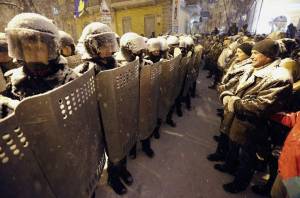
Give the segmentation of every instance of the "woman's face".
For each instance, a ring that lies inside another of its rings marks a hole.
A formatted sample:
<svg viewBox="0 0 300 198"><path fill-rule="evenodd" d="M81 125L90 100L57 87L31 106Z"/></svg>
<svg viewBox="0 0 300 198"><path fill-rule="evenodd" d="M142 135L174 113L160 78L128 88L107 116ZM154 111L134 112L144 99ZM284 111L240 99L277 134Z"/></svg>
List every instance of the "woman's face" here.
<svg viewBox="0 0 300 198"><path fill-rule="evenodd" d="M249 58L249 56L243 52L239 47L236 52L236 55L237 59L236 60L240 62L241 61L245 60L245 59Z"/></svg>

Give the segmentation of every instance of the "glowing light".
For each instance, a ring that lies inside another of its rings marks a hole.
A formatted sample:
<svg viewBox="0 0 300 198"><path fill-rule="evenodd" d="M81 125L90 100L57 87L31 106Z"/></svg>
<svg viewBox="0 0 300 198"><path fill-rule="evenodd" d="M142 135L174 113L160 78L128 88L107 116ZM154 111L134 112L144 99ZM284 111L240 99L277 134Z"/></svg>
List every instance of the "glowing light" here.
<svg viewBox="0 0 300 198"><path fill-rule="evenodd" d="M300 3L296 3L292 0L264 0L263 3L259 19L254 22L255 23L257 23L257 28L255 24L254 23L253 29L254 27L253 31L256 29L256 33L265 33L267 34L273 31L280 30L285 31L286 26L287 25L292 22L296 25L298 24L298 21L300 17ZM280 24L285 26L285 27L281 28L278 24L274 23L274 19L280 16L284 16L287 18L287 22L283 24L284 23ZM257 6L256 9L256 13L258 13L261 6Z"/></svg>

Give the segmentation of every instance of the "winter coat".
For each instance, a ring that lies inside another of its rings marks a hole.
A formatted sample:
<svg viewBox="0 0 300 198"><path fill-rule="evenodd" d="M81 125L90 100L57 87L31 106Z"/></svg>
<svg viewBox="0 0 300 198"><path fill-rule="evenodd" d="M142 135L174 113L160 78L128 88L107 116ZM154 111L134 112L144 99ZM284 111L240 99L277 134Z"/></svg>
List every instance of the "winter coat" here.
<svg viewBox="0 0 300 198"><path fill-rule="evenodd" d="M38 77L32 76L28 74L24 71L24 67L20 67L13 70L9 77L9 81L6 90L1 94L11 98L21 100L27 97L43 93L58 87L77 78L78 76L74 71L67 66L67 62L65 58L60 57L58 61L57 65L53 66L53 70L51 74L45 77Z"/></svg>
<svg viewBox="0 0 300 198"><path fill-rule="evenodd" d="M272 119L288 127L292 128L292 129L286 139L280 156L278 166L279 164L279 174L282 179L285 186L290 197L297 198L295 197L300 197L300 112L287 114L283 113L279 113L273 116L272 115Z"/></svg>
<svg viewBox="0 0 300 198"><path fill-rule="evenodd" d="M251 64L251 59L247 59L238 63L237 63L234 61L231 66L227 73L224 76L218 88L219 93L221 93L227 90L229 90L233 89L233 87L237 86L238 83L240 78L246 71L253 70L253 68Z"/></svg>
<svg viewBox="0 0 300 198"><path fill-rule="evenodd" d="M231 140L240 144L244 144L250 131L254 131L258 124L261 123L275 113L281 111L285 106L286 99L290 97L292 93L292 78L289 73L285 68L279 67L280 60L275 60L273 63L258 69L246 72L241 78L238 85L233 90L225 91L221 94L221 99L226 100L225 96L228 96L226 104L229 111L235 113L230 132L230 136Z"/></svg>
<svg viewBox="0 0 300 198"><path fill-rule="evenodd" d="M11 70L8 75L8 83L6 89L1 93L0 100L0 117L2 118L13 112L12 106L16 105L8 103L14 103L14 101L20 101L24 98L39 94L44 93L60 86L77 78L78 76L74 71L67 66L67 62L62 56L58 60L57 64L52 66L53 67L50 75L43 77L32 76L25 72L26 71L23 66L16 69Z"/></svg>
<svg viewBox="0 0 300 198"><path fill-rule="evenodd" d="M248 73L253 70L250 59L247 59L239 63L236 63L236 65L232 67L232 71L228 72L223 78L221 83L218 87L219 94L225 91L227 91L232 90L239 85L239 80L244 73ZM224 111L224 118L221 123L220 128L220 132L225 133L223 134L229 135L231 126L234 118L235 113L227 111L229 110L225 106Z"/></svg>
<svg viewBox="0 0 300 198"><path fill-rule="evenodd" d="M90 69L90 68L94 68L96 76L99 72L106 70L114 69L114 68L118 67L117 61L116 61L114 57L110 57L105 61L107 61L106 63L100 62L103 61L99 58L95 58L83 60L84 62L84 63L80 65L75 68L74 67L74 71L80 75L84 73Z"/></svg>

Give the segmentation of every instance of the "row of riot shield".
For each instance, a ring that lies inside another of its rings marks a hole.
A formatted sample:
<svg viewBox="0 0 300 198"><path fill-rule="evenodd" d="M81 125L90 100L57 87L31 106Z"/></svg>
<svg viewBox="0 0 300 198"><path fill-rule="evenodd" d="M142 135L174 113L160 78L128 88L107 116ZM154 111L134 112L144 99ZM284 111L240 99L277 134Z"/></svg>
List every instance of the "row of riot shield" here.
<svg viewBox="0 0 300 198"><path fill-rule="evenodd" d="M96 75L92 68L77 79L67 84L46 93L26 98L20 102L14 113L0 121L0 193L8 197L66 197L79 198L91 196L101 175L105 162L104 147L111 162L117 162L124 158L135 143L150 136L156 125L157 117L165 118L168 112L181 90L182 85L185 81L191 60L190 56L182 58L180 54L174 59L140 67L139 60L133 61L125 66L101 72Z"/></svg>
<svg viewBox="0 0 300 198"><path fill-rule="evenodd" d="M95 189L105 163L103 139L100 129L100 122L96 98L96 91L94 70L90 70L79 78L63 86L46 93L26 98L16 107L15 112L4 119L0 121L0 187L1 197L71 197L75 198L90 197Z"/></svg>
<svg viewBox="0 0 300 198"><path fill-rule="evenodd" d="M182 86L182 91L181 95L184 97L186 97L187 96L189 92L191 87L192 87L193 83L195 83L198 77L200 69L200 63L202 56L202 47L200 46L196 46L195 50L193 52L189 52L186 57L183 58L181 63L184 68L181 80L183 79L183 82L180 82L183 87Z"/></svg>

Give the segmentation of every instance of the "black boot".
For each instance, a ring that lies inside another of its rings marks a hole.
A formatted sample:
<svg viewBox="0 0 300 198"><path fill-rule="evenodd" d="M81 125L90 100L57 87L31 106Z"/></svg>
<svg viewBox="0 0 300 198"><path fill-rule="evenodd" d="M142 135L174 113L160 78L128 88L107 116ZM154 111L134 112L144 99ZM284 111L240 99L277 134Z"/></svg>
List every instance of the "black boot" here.
<svg viewBox="0 0 300 198"><path fill-rule="evenodd" d="M159 130L160 126L156 126L154 130L153 135L155 139L159 139L160 138L160 134Z"/></svg>
<svg viewBox="0 0 300 198"><path fill-rule="evenodd" d="M217 110L216 108L217 112L222 112L223 114L224 110L223 108L217 108Z"/></svg>
<svg viewBox="0 0 300 198"><path fill-rule="evenodd" d="M256 145L253 140L252 142L251 136L249 139L247 139L246 143L242 145L240 150L241 150L238 158L239 160L239 165L233 182L226 184L223 185L224 190L231 193L238 193L243 191L247 188L251 181L252 177L254 173L256 158Z"/></svg>
<svg viewBox="0 0 300 198"><path fill-rule="evenodd" d="M215 83L211 84L213 85L208 86L209 89L216 89L217 84Z"/></svg>
<svg viewBox="0 0 300 198"><path fill-rule="evenodd" d="M121 162L122 164L120 170L120 176L123 181L128 185L130 185L128 186L132 185L133 182L133 178L129 171L127 169L127 160L125 157Z"/></svg>
<svg viewBox="0 0 300 198"><path fill-rule="evenodd" d="M210 71L209 74L205 77L207 78L211 78L212 77L212 73Z"/></svg>
<svg viewBox="0 0 300 198"><path fill-rule="evenodd" d="M151 145L150 138L148 138L146 139L141 141L142 145L142 150L149 158L153 158L154 156L154 152L151 147Z"/></svg>
<svg viewBox="0 0 300 198"><path fill-rule="evenodd" d="M159 139L160 138L160 134L159 130L161 125L161 121L162 123L161 119L158 119L157 121L157 125L154 130L153 133L153 135L155 139Z"/></svg>
<svg viewBox="0 0 300 198"><path fill-rule="evenodd" d="M167 116L166 123L172 127L176 127L176 123L173 121L172 117L174 109L174 106L172 106L170 111L168 112Z"/></svg>
<svg viewBox="0 0 300 198"><path fill-rule="evenodd" d="M217 114L216 112L217 116L218 116L222 118L223 120L224 116L224 109L217 109Z"/></svg>
<svg viewBox="0 0 300 198"><path fill-rule="evenodd" d="M269 185L265 184L263 185L253 185L251 188L251 189L254 193L262 196L266 196L266 197L270 196L270 194L272 186L270 187Z"/></svg>
<svg viewBox="0 0 300 198"><path fill-rule="evenodd" d="M189 94L186 96L186 98L185 102L187 110L191 111L191 98Z"/></svg>
<svg viewBox="0 0 300 198"><path fill-rule="evenodd" d="M237 169L234 167L230 167L226 165L226 163L224 164L216 164L215 163L214 168L219 171L224 173L228 173L234 176Z"/></svg>
<svg viewBox="0 0 300 198"><path fill-rule="evenodd" d="M245 191L248 185L242 184L244 183L236 182L235 181L227 184L225 184L223 185L223 189L227 192L235 194L240 192Z"/></svg>
<svg viewBox="0 0 300 198"><path fill-rule="evenodd" d="M216 142L219 142L220 140L220 136L216 135L214 135L213 138Z"/></svg>
<svg viewBox="0 0 300 198"><path fill-rule="evenodd" d="M116 193L120 195L127 193L127 189L126 188L123 184L120 179L120 164L117 164L115 165L109 162L108 167L108 184L114 191Z"/></svg>
<svg viewBox="0 0 300 198"><path fill-rule="evenodd" d="M270 177L266 184L262 185L255 185L251 187L251 190L255 193L262 196L270 197L271 190L276 178L278 171L278 159L272 155L271 155L269 159L266 161L268 161Z"/></svg>
<svg viewBox="0 0 300 198"><path fill-rule="evenodd" d="M172 127L176 128L174 127L176 127L176 123L171 119L167 119L166 122L166 123Z"/></svg>
<svg viewBox="0 0 300 198"><path fill-rule="evenodd" d="M216 151L217 152L208 155L207 158L210 161L224 161L227 153L228 151L228 136L223 133L221 133L219 137L218 145Z"/></svg>
<svg viewBox="0 0 300 198"><path fill-rule="evenodd" d="M194 98L196 97L196 82L194 82L191 89L191 97Z"/></svg>
<svg viewBox="0 0 300 198"><path fill-rule="evenodd" d="M129 157L132 159L136 159L137 153L136 149L137 151L137 144L135 144L132 148L129 153Z"/></svg>
<svg viewBox="0 0 300 198"><path fill-rule="evenodd" d="M176 110L177 116L182 117L183 115L183 113L181 107L181 102L179 97L178 97L175 102L176 108Z"/></svg>

